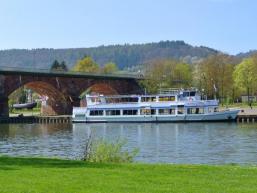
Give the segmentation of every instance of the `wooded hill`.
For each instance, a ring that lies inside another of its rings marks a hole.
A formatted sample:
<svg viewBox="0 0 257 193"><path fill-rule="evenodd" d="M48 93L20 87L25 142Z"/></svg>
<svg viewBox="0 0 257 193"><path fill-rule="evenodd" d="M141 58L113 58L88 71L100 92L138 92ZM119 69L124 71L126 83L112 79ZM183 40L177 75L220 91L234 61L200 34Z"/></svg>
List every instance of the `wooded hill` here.
<svg viewBox="0 0 257 193"><path fill-rule="evenodd" d="M27 68L49 69L54 60L65 61L68 67L71 68L77 61L85 56L90 56L101 66L109 62L115 62L120 69L129 69L155 59L167 59L169 58L182 60L187 63L195 63L200 61L210 55L218 53L217 50L201 46L192 46L182 41L162 41L158 43L133 44L102 46L91 48L83 48L61 49L34 49L30 50L22 49L18 49L4 50L0 51L0 66Z"/></svg>

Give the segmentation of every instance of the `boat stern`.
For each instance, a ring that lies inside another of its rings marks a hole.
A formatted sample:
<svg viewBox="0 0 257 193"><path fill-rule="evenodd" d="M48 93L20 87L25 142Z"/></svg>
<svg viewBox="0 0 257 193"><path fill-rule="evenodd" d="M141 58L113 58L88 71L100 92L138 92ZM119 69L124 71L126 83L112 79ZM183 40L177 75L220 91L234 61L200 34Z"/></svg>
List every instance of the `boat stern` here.
<svg viewBox="0 0 257 193"><path fill-rule="evenodd" d="M72 121L75 122L82 122L86 121L86 116L87 108L85 107L73 107L72 116Z"/></svg>

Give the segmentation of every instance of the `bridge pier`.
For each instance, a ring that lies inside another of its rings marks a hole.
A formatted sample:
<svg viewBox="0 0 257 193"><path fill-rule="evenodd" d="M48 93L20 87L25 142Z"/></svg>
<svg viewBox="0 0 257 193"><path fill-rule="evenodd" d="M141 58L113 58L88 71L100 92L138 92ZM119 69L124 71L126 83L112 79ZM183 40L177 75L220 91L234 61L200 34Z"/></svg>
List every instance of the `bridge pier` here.
<svg viewBox="0 0 257 193"><path fill-rule="evenodd" d="M5 76L1 75L0 76L0 117L9 117L9 111L8 98L5 93Z"/></svg>
<svg viewBox="0 0 257 193"><path fill-rule="evenodd" d="M8 97L2 96L0 96L0 117L9 117L9 110L8 101Z"/></svg>

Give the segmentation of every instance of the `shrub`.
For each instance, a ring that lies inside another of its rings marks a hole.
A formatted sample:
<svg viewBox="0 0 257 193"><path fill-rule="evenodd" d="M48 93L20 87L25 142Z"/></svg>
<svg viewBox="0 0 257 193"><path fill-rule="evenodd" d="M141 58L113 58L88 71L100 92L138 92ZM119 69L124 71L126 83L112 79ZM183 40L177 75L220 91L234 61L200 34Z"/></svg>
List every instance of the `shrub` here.
<svg viewBox="0 0 257 193"><path fill-rule="evenodd" d="M103 139L92 140L92 137L89 137L86 142L85 150L84 152L83 159L84 161L106 163L124 163L133 162L134 158L138 154L139 150L136 148L131 151L128 150L123 147L126 145L126 141L118 139L113 142Z"/></svg>

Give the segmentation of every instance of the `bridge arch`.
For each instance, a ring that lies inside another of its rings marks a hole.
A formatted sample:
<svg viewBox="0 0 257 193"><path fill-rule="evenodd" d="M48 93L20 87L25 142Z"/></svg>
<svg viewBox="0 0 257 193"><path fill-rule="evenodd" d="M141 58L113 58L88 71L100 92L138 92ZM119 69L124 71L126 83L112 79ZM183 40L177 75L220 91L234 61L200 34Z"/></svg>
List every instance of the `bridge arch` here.
<svg viewBox="0 0 257 193"><path fill-rule="evenodd" d="M80 94L80 98L81 98L80 102L80 106L86 106L86 102L85 97L86 94L94 93L106 95L116 95L118 94L117 90L116 90L109 85L110 84L102 83L97 83L93 84Z"/></svg>
<svg viewBox="0 0 257 193"><path fill-rule="evenodd" d="M108 84L104 83L96 83L92 85L87 88L86 91L83 92L92 93L97 93L107 95L113 95L118 94L118 91Z"/></svg>
<svg viewBox="0 0 257 193"><path fill-rule="evenodd" d="M42 81L33 81L23 84L22 86L28 89L30 89L40 95L41 97L46 99L46 101L43 101L41 107L41 114L46 115L55 115L66 114L70 113L67 110L69 106L70 105L68 100L66 98L63 93L62 93L52 85L46 82ZM19 86L18 90L20 88Z"/></svg>

